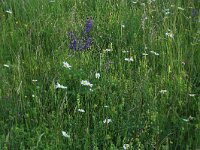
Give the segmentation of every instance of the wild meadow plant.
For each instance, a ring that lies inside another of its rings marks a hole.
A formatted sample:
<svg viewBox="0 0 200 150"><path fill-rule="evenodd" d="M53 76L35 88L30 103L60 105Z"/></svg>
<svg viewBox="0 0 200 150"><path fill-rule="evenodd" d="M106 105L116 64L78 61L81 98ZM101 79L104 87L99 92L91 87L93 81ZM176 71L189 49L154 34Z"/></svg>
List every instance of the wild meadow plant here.
<svg viewBox="0 0 200 150"><path fill-rule="evenodd" d="M92 38L90 34L90 32L92 28L92 21L91 17L88 17L86 21L86 23L82 32L81 37L77 37L73 32L68 32L68 36L70 40L70 44L69 48L75 51L78 50L85 50L89 48L91 44L92 40Z"/></svg>

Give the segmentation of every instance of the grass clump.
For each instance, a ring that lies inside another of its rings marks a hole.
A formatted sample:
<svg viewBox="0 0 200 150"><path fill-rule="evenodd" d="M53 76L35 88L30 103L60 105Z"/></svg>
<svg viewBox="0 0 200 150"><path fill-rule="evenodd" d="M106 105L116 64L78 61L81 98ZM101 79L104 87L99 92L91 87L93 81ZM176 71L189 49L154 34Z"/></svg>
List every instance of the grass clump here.
<svg viewBox="0 0 200 150"><path fill-rule="evenodd" d="M7 149L198 149L200 145L200 108L199 97L200 91L199 30L199 1L153 1L106 0L86 1L59 0L53 1L34 0L24 1L1 0L0 5L0 61L1 65L0 78L0 149ZM87 27L87 16L92 20ZM69 33L73 32L73 36L69 37Z"/></svg>

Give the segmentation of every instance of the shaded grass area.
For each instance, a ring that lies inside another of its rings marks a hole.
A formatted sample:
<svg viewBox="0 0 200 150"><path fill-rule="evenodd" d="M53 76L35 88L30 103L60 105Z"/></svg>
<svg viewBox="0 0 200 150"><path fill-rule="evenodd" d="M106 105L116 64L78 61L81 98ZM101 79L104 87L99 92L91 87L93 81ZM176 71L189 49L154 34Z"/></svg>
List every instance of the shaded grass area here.
<svg viewBox="0 0 200 150"><path fill-rule="evenodd" d="M197 149L200 145L200 117L200 105L199 101L200 83L199 74L200 70L199 33L199 14L193 16L192 9L199 11L200 1L149 1L137 2L131 1L93 0L85 1L63 0L51 1L35 0L25 1L1 0L0 5L0 60L1 66L0 75L1 79L0 84L0 149L123 149L124 144L128 144L130 149ZM92 16L93 24L91 34L94 41L87 51L74 51L69 49L69 39L67 34L70 30L80 36L87 16ZM88 80L93 84L92 88L81 85L81 80ZM56 82L66 86L68 89L55 89ZM73 67L69 69L62 66L65 60ZM61 131L66 131L70 138L64 137ZM94 77L97 71L102 76L98 79ZM124 58L132 58L133 61L128 62ZM111 119L110 123L105 123L104 119ZM77 110L84 109L84 113Z"/></svg>

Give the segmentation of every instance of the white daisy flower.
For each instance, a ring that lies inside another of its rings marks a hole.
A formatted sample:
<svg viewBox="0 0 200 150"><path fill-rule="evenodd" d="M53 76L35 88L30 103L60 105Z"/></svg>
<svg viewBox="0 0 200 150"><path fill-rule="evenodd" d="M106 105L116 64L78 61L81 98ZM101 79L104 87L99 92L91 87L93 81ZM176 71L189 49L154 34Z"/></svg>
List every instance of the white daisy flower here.
<svg viewBox="0 0 200 150"><path fill-rule="evenodd" d="M62 131L62 135L67 138L71 138L69 137L71 136L64 131Z"/></svg>
<svg viewBox="0 0 200 150"><path fill-rule="evenodd" d="M129 51L123 50L122 53L129 53Z"/></svg>
<svg viewBox="0 0 200 150"><path fill-rule="evenodd" d="M148 56L148 54L146 53L142 53L143 56Z"/></svg>
<svg viewBox="0 0 200 150"><path fill-rule="evenodd" d="M12 11L11 10L7 10L4 12L11 14L12 14Z"/></svg>
<svg viewBox="0 0 200 150"><path fill-rule="evenodd" d="M195 97L195 94L190 93L189 96L191 97Z"/></svg>
<svg viewBox="0 0 200 150"><path fill-rule="evenodd" d="M107 52L111 52L113 50L109 49L106 49L103 51Z"/></svg>
<svg viewBox="0 0 200 150"><path fill-rule="evenodd" d="M63 62L63 66L66 68L71 69L71 64L70 66L67 62Z"/></svg>
<svg viewBox="0 0 200 150"><path fill-rule="evenodd" d="M166 36L172 38L174 38L174 35L170 29L167 30L169 31L165 33Z"/></svg>
<svg viewBox="0 0 200 150"><path fill-rule="evenodd" d="M180 10L184 10L184 8L180 7L176 7Z"/></svg>
<svg viewBox="0 0 200 150"><path fill-rule="evenodd" d="M6 64L5 64L2 66L9 68L10 66Z"/></svg>
<svg viewBox="0 0 200 150"><path fill-rule="evenodd" d="M89 82L90 81L85 80L82 80L81 83L83 85L91 87L94 85Z"/></svg>
<svg viewBox="0 0 200 150"><path fill-rule="evenodd" d="M112 122L112 120L110 119L106 119L102 122L105 124L106 122L108 124Z"/></svg>
<svg viewBox="0 0 200 150"><path fill-rule="evenodd" d="M124 150L126 150L130 148L130 145L128 144L124 144L123 147Z"/></svg>
<svg viewBox="0 0 200 150"><path fill-rule="evenodd" d="M67 87L62 85L58 83L55 85L56 90L57 89L59 88L62 89L67 89Z"/></svg>
<svg viewBox="0 0 200 150"><path fill-rule="evenodd" d="M162 94L164 94L168 91L166 90L161 90L159 92Z"/></svg>
<svg viewBox="0 0 200 150"><path fill-rule="evenodd" d="M130 58L125 58L125 61L129 62L133 62L133 58L132 57Z"/></svg>
<svg viewBox="0 0 200 150"><path fill-rule="evenodd" d="M95 76L98 80L100 77L100 73L95 73Z"/></svg>
<svg viewBox="0 0 200 150"><path fill-rule="evenodd" d="M153 55L159 56L159 53L158 53L154 51L150 51L150 53L155 54Z"/></svg>
<svg viewBox="0 0 200 150"><path fill-rule="evenodd" d="M83 109L78 109L76 110L82 113L85 113L85 110Z"/></svg>

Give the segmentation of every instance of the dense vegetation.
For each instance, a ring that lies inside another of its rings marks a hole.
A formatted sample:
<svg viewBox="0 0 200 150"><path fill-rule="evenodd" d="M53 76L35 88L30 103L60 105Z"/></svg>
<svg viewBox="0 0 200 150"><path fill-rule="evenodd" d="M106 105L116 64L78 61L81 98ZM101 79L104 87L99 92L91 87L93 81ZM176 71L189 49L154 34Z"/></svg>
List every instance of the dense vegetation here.
<svg viewBox="0 0 200 150"><path fill-rule="evenodd" d="M200 23L200 0L86 0L0 0L0 149L92 149L96 150L107 149L165 149L200 149ZM73 48L86 44L89 37L91 42L83 48ZM86 27L90 27L88 32L85 37ZM90 18L90 26L86 26ZM74 37L76 37L77 43L75 43Z"/></svg>

